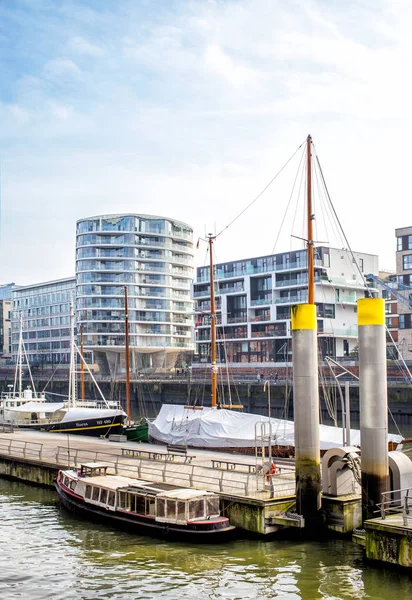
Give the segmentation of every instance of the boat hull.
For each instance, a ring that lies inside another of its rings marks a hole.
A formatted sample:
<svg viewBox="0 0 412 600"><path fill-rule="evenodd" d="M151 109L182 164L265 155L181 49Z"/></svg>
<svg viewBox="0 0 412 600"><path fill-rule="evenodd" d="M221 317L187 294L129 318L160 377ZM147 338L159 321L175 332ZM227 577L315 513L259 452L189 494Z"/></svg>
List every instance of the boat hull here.
<svg viewBox="0 0 412 600"><path fill-rule="evenodd" d="M127 427L124 429L124 433L127 437L128 441L134 441L147 442L149 441L148 432L148 424L140 424L133 426Z"/></svg>
<svg viewBox="0 0 412 600"><path fill-rule="evenodd" d="M124 416L120 414L114 417L102 417L78 419L77 420L46 424L37 423L19 425L21 424L15 424L20 428L27 429L31 429L56 433L70 434L92 436L97 437L106 436L114 434L123 434L124 428Z"/></svg>
<svg viewBox="0 0 412 600"><path fill-rule="evenodd" d="M188 541L198 543L221 543L229 540L234 536L235 528L226 521L211 522L205 525L196 524L184 525L160 523L149 517L116 511L107 510L95 505L88 504L80 497L63 489L57 480L55 486L62 504L65 508L87 519L106 523L133 533L166 539L173 539L179 541Z"/></svg>

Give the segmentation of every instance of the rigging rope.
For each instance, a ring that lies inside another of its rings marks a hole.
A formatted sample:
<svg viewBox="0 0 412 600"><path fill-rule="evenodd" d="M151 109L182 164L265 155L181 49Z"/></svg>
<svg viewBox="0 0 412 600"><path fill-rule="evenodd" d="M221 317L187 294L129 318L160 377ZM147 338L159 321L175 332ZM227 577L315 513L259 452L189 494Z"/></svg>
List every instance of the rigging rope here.
<svg viewBox="0 0 412 600"><path fill-rule="evenodd" d="M215 238L219 237L226 230L246 212L265 192L287 166L291 161L300 149L306 142L306 139L295 151L281 168L263 189L235 218L216 235Z"/></svg>

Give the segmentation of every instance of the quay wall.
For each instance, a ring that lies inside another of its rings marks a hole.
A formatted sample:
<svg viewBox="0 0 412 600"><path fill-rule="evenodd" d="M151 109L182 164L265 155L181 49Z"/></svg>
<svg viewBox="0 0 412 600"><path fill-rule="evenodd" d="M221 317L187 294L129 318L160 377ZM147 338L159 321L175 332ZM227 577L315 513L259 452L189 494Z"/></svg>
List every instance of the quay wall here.
<svg viewBox="0 0 412 600"><path fill-rule="evenodd" d="M57 466L42 462L37 463L31 460L20 458L0 456L0 477L12 480L16 480L43 487L54 488L54 483L59 469L68 467L62 466Z"/></svg>

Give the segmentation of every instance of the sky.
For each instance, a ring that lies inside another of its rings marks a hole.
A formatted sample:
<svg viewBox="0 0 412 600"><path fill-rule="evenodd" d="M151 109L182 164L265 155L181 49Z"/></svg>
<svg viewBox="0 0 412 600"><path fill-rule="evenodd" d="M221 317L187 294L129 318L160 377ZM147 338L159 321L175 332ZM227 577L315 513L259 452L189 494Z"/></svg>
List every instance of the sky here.
<svg viewBox="0 0 412 600"><path fill-rule="evenodd" d="M403 0L307 0L11 0L0 0L0 158L1 178L0 283L14 282L23 285L74 275L75 220L94 215L132 212L170 217L192 225L196 237L224 230L216 241L216 260L220 262L290 250L293 231L284 219L300 159L301 150L263 195L226 230L226 226L260 193L311 133L332 200L348 242L354 251L378 254L380 269L395 270L395 228L410 226L410 161L409 134L411 127L412 4ZM205 244L200 244L195 264L206 264ZM336 245L328 230L317 240Z"/></svg>

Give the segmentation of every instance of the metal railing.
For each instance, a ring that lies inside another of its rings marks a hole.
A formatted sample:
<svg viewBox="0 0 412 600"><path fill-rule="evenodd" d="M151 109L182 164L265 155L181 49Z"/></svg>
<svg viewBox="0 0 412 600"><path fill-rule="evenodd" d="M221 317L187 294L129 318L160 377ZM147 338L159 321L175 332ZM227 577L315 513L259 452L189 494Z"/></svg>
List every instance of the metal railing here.
<svg viewBox="0 0 412 600"><path fill-rule="evenodd" d="M72 449L67 446L59 446L56 451L56 463L63 462L75 468L86 462L105 462L108 466L108 473L121 475L158 482L171 483L184 487L188 486L231 495L244 496L265 497L269 494L273 497L294 494L294 488L295 484L294 475L284 472L276 475L272 493L268 488L264 473L255 473L243 472L239 470L215 469L209 466L190 464L184 464L166 459L167 454L159 451L157 460L143 457L126 457L96 450Z"/></svg>
<svg viewBox="0 0 412 600"><path fill-rule="evenodd" d="M404 525L409 525L408 521L412 519L412 515L410 516L412 505L412 488L405 488L401 489L381 493L382 498L382 502L376 504L377 508L376 513L380 514L381 519L385 520L388 515L395 514L402 515L404 523Z"/></svg>
<svg viewBox="0 0 412 600"><path fill-rule="evenodd" d="M42 458L43 444L34 442L17 440L8 438L4 438L0 437L0 454L5 454L11 456L18 456L26 458L35 458L41 460Z"/></svg>

